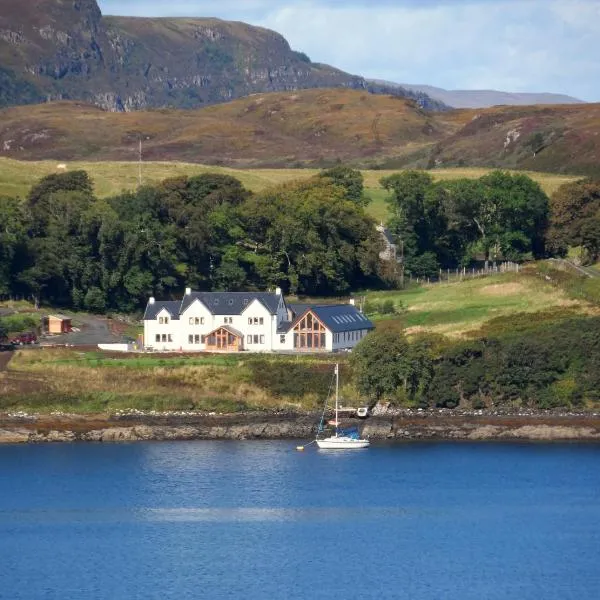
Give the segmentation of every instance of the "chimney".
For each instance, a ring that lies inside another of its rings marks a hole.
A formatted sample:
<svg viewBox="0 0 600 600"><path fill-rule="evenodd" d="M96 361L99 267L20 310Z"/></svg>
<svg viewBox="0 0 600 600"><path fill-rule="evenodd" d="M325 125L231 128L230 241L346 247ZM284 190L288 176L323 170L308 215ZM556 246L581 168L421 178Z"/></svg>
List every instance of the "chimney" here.
<svg viewBox="0 0 600 600"><path fill-rule="evenodd" d="M355 300L356 299L352 298L349 300L349 304L353 306L355 306Z"/></svg>
<svg viewBox="0 0 600 600"><path fill-rule="evenodd" d="M154 297L150 297L149 300L149 304L153 305L154 303L155 305L155 299Z"/></svg>
<svg viewBox="0 0 600 600"><path fill-rule="evenodd" d="M279 287L278 286L275 290L275 294L280 296L281 294L282 296L282 289Z"/></svg>
<svg viewBox="0 0 600 600"><path fill-rule="evenodd" d="M191 288L187 287L186 286L185 293L186 297L187 295L191 295L191 290L192 292Z"/></svg>

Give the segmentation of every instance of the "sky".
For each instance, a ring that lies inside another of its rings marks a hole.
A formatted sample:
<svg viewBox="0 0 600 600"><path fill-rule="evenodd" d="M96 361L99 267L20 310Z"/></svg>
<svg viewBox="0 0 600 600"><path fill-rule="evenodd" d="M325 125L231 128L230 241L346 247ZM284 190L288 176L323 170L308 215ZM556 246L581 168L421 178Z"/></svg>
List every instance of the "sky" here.
<svg viewBox="0 0 600 600"><path fill-rule="evenodd" d="M600 0L251 0L125 0L98 0L103 14L138 16L199 16L241 21L273 29L286 37L293 49L304 52L315 62L323 62L357 75L400 83L425 84L451 89L492 89L514 92L544 92L563 93L588 101L600 101Z"/></svg>

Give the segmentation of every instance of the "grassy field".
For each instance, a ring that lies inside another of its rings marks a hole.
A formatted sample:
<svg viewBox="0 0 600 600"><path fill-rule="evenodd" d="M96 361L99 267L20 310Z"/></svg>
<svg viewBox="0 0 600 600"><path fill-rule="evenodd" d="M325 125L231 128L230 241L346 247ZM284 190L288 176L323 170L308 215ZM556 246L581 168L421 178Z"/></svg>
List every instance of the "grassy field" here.
<svg viewBox="0 0 600 600"><path fill-rule="evenodd" d="M314 410L320 408L333 370L332 356L313 357L238 355L120 355L73 348L44 348L18 350L6 370L0 373L0 411L17 409L43 412L60 411L81 413L112 412L122 409L167 411L184 410L231 412L280 408ZM270 365L276 369L275 385L264 375ZM344 387L345 398L354 398L358 394L352 387ZM345 364L347 356L334 359ZM307 381L316 384L307 388Z"/></svg>
<svg viewBox="0 0 600 600"><path fill-rule="evenodd" d="M408 333L431 332L442 334L452 337L462 337L476 332L489 321L498 317L505 317L519 313L536 313L559 308L564 309L569 308L576 312L595 313L598 309L584 301L572 298L564 291L527 271L520 274L507 273L489 277L482 277L453 283L432 284L413 288L403 291L375 292L367 294L367 302L376 303L388 299L392 300ZM375 314L374 319L384 325L388 316Z"/></svg>
<svg viewBox="0 0 600 600"><path fill-rule="evenodd" d="M167 178L184 175L191 176L209 172L216 172L235 176L250 190L258 192L271 186L313 176L319 171L315 169L238 169L177 162L145 162L142 166L142 179L144 183L157 183ZM83 169L87 171L94 181L96 194L101 198L137 188L139 180L139 164L134 162L69 162L67 166L69 170ZM34 183L46 175L57 172L58 161L18 161L0 157L0 196L4 195L24 197ZM372 200L367 211L378 221L386 221L388 217L388 209L385 199L389 194L379 186L379 180L396 172L391 170L364 170L365 186L367 194ZM457 168L455 169L438 169L429 172L437 180L451 180L464 177L477 178L487 173L491 169ZM549 196L562 184L579 179L573 176L528 172L528 174L539 183Z"/></svg>

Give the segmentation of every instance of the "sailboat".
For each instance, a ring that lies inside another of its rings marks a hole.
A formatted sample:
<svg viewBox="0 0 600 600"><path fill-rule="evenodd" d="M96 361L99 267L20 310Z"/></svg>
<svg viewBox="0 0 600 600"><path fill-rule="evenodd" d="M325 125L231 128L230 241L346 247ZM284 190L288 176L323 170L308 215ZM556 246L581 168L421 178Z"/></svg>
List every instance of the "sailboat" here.
<svg viewBox="0 0 600 600"><path fill-rule="evenodd" d="M366 448L370 446L369 440L360 438L357 430L351 431L345 431L340 428L340 421L338 417L339 407L339 364L335 365L335 414L334 427L335 425L334 435L320 439L317 433L316 443L320 449L357 449ZM323 429L323 425L326 406L325 407L319 428L319 434Z"/></svg>

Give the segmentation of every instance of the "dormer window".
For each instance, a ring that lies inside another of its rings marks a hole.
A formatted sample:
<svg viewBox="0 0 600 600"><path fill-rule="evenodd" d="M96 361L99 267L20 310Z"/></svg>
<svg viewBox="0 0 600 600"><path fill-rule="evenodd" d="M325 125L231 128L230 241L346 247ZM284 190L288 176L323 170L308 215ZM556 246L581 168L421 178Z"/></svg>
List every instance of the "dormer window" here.
<svg viewBox="0 0 600 600"><path fill-rule="evenodd" d="M219 304L219 299L214 299L214 303L213 301L214 306L220 305Z"/></svg>
<svg viewBox="0 0 600 600"><path fill-rule="evenodd" d="M233 299L229 299L228 301L228 305L231 306L233 305Z"/></svg>
<svg viewBox="0 0 600 600"><path fill-rule="evenodd" d="M243 305L246 306L248 305L249 300L246 298L244 298L243 301Z"/></svg>

